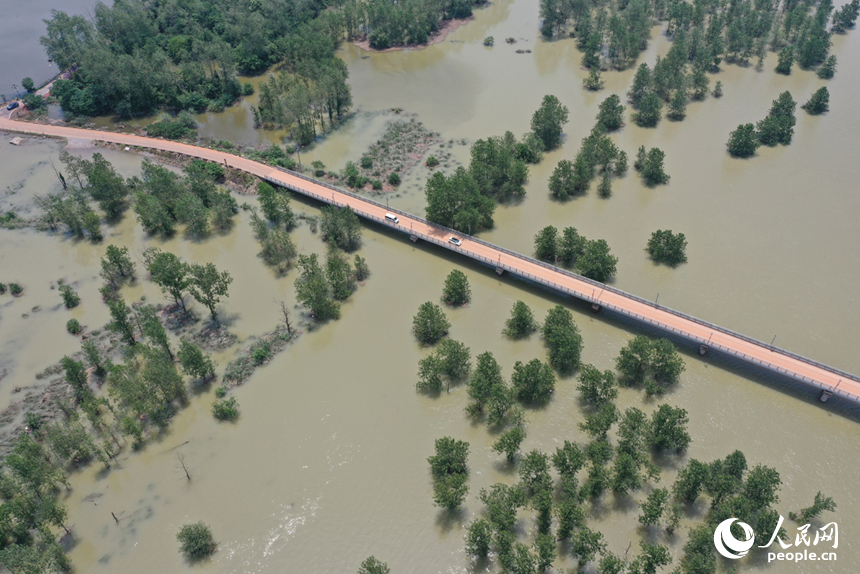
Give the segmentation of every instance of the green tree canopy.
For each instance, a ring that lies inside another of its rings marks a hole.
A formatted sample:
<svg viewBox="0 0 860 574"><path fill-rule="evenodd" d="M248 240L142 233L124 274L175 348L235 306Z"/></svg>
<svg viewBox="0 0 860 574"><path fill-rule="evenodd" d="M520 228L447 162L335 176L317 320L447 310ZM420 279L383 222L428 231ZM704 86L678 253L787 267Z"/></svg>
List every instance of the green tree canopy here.
<svg viewBox="0 0 860 574"><path fill-rule="evenodd" d="M555 96L551 95L545 95L540 107L532 116L531 125L532 130L541 141L545 150L550 150L554 149L560 145L563 127L568 121L569 112L567 107L563 106Z"/></svg>

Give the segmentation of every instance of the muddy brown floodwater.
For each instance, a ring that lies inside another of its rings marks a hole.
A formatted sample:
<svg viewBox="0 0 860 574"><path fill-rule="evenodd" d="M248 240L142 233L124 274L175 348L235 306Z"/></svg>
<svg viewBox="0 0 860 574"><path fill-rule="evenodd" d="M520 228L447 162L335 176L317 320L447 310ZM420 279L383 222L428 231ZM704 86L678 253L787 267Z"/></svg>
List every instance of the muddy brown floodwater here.
<svg viewBox="0 0 860 574"><path fill-rule="evenodd" d="M464 270L472 283L472 304L449 312L452 336L478 353L492 350L509 378L514 361L546 356L539 338L510 343L500 333L513 302L521 298L541 317L562 299L370 226L360 252L368 261L372 276L344 307L341 320L306 334L234 391L242 410L237 424L218 424L210 414L211 391L196 398L175 419L167 436L103 474L96 465L72 476L73 489L66 499L77 543L69 554L79 573L201 572L354 572L361 560L372 553L398 572L469 572L463 549L464 525L482 509L476 497L480 488L517 478L490 448L496 437L466 420L464 388L430 399L414 392L417 363L429 351L420 349L409 333L412 315L423 301L438 300L445 276L453 267ZM558 160L573 158L604 97L627 90L633 71L605 74L606 89L595 94L581 90L580 56L572 40L547 43L538 38L537 2L497 0L441 43L421 50L368 55L351 45L343 46L358 114L344 127L303 154L304 163L320 158L332 170L357 157L384 132L387 108L404 108L445 140L473 140L510 130L521 136L544 94L555 93L572 111L563 147L532 168L525 201L497 209L497 228L481 237L529 254L533 236L543 225L575 226L588 237L606 239L619 259L617 286L750 335L853 372L860 372L857 232L860 126L854 95L860 91L860 31L833 38L840 69L830 83L831 113L813 119L800 110L793 143L744 161L728 158L723 147L734 126L762 118L777 95L788 88L800 104L823 82L808 71L776 76L772 57L763 71L727 65L711 81L722 80L726 96L689 104L687 119L646 131L629 123L614 139L631 157L639 145L664 149L670 184L656 189L644 188L634 173L614 182L612 198L603 201L594 192L563 205L550 200L545 183ZM751 462L776 467L784 483L776 509L784 514L810 504L819 489L836 500L841 539L836 563L764 564L759 554L741 562L742 571L853 574L860 559L857 471L860 433L856 418L766 383L754 374L688 355L680 384L665 400L688 410L693 443L684 458L668 463L660 485L672 484L676 468L691 457L708 461L740 448ZM278 279L260 261L245 211L231 233L197 243L179 238L166 242L148 240L129 213L102 246L32 231L0 231L0 280L13 276L25 283L26 297L0 299L0 367L10 372L0 385L0 401L17 400L10 387L31 385L34 374L77 348L77 340L62 329L69 315L99 327L108 315L98 296L97 261L108 242L127 245L137 254L153 243L196 261L210 260L236 277L222 311L241 340L270 330L278 320L277 298L293 302L295 270ZM435 439L446 434L471 443L469 494L463 513L453 518L433 507L427 462ZM586 441L577 424L582 418L573 379L563 379L546 409L528 411L526 450L552 451L565 440ZM11 186L21 198L56 186L46 157L58 157L59 143L34 139L14 149L0 137L0 190ZM583 360L606 370L634 331L571 305L585 342ZM608 495L590 525L604 532L611 551L621 554L639 535L636 502L649 493L647 488L619 501ZM220 548L212 558L192 568L181 560L175 535L182 524L200 520L210 523ZM253 143L280 136L253 131L245 106L199 118L207 136ZM687 234L689 263L674 270L652 264L643 250L651 231L668 228ZM418 174L389 202L408 211L423 214L423 192ZM61 277L76 283L84 303L73 311L63 310L50 284ZM319 238L303 225L293 234L300 252L324 251ZM622 389L617 405L652 411L660 401L646 402L640 392ZM139 157L110 151L108 157L126 177L139 172ZM650 63L669 46L655 27L645 61ZM162 300L154 286L144 280L124 295ZM178 445L193 477L188 483L174 456ZM682 529L668 544L677 558L686 539ZM449 149L462 164L468 161L468 146L455 144ZM534 520L524 511L520 530L533 534ZM317 215L317 206L295 202L296 210ZM575 566L562 556L555 571ZM222 369L236 349L218 356ZM497 39L492 49L481 44L489 34Z"/></svg>

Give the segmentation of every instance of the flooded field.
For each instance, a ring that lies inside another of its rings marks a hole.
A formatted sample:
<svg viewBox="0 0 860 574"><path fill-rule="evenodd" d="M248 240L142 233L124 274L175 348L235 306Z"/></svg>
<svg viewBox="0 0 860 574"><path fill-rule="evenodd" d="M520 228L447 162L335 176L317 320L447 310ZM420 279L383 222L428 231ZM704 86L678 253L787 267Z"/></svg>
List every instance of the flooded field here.
<svg viewBox="0 0 860 574"><path fill-rule="evenodd" d="M449 312L452 336L478 353L491 350L509 378L514 362L546 357L539 337L512 343L500 334L513 302L523 299L541 319L558 302L571 308L585 340L583 360L605 370L635 332L573 303L370 226L359 253L367 259L372 275L342 308L342 319L305 334L234 392L242 411L236 424L218 423L209 413L214 389L193 398L175 418L167 436L102 473L97 463L73 476L66 501L75 542L69 554L77 572L352 572L371 553L398 572L471 572L463 547L464 526L481 510L477 492L496 482L515 483L517 476L490 447L497 437L466 419L464 387L431 399L414 391L418 360L427 354L410 336L411 318L424 300L438 301L445 276L454 268L464 270L472 285L472 304ZM725 155L724 144L735 125L760 119L780 92L789 89L800 104L823 82L807 71L777 77L770 58L762 72L727 64L711 81L722 80L726 96L689 105L686 120L643 130L630 123L612 139L632 157L639 145L664 149L670 184L648 190L634 173L614 182L612 198L602 200L592 188L588 195L564 204L550 201L546 181L559 159L573 159L605 96L627 92L633 71L605 74L606 88L595 94L581 90L580 54L572 40L547 43L538 38L537 4L526 0L497 0L441 43L424 49L370 55L348 44L340 52L349 67L356 115L301 156L304 163L318 159L334 170L355 159L384 132L392 108L403 108L453 144L445 150L466 164L472 141L509 130L521 136L544 94L556 94L572 111L564 145L531 169L526 199L496 211L496 227L482 238L530 254L534 234L545 225L574 226L589 238L605 238L619 259L616 286L766 341L855 373L860 372L857 231L860 123L852 98L860 89L860 33L834 37L840 68L829 84L832 112L819 118L799 112L793 143L738 161ZM130 211L99 245L33 230L0 230L0 281L21 280L25 296L0 298L0 406L18 400L41 371L80 345L62 326L71 317L98 328L110 317L99 296L98 261L109 243L128 246L135 257L152 244L194 261L211 261L234 276L229 297L220 307L229 327L243 342L272 329L279 319L278 299L294 304L296 270L277 278L259 259L247 212L241 211L231 232L201 241L148 239ZM671 485L676 469L690 458L709 461L741 448L750 463L776 467L784 483L776 509L784 515L810 503L817 490L836 499L841 534L838 563L765 564L760 556L743 562L742 571L850 574L860 559L858 496L854 488L860 444L856 413L832 410L744 370L685 354L687 370L665 402L688 409L693 443L682 459L666 461L661 486ZM17 148L0 134L0 208L27 204L32 196L60 189L49 160L59 166L60 142L30 139ZM462 513L452 516L434 507L427 463L435 439L447 435L470 442L470 491ZM575 378L561 379L547 408L527 411L527 437L521 449L553 452L565 439L585 443ZM604 533L610 550L620 555L639 535L638 506L647 489L627 498L604 497L601 510L588 524ZM199 116L201 136L250 144L279 141L283 133L253 130L250 112L254 97L222 113ZM643 249L651 231L667 228L687 234L689 263L674 270L653 264ZM177 552L176 533L183 523L208 522L220 547L211 559L192 567ZM389 200L391 205L422 215L424 168L418 168ZM139 156L101 149L123 176L140 174ZM300 253L325 252L319 237L303 224L292 234ZM72 311L64 310L55 287L59 278L74 284L84 302ZM163 300L155 285L145 280L122 291L127 300ZM618 407L636 406L649 414L661 401L646 401L640 392L622 388ZM654 27L647 63L669 47ZM664 540L677 558L685 540L684 529ZM522 511L519 529L527 534L536 528L530 512ZM217 356L220 374L241 344ZM318 215L317 205L295 200L295 210ZM554 571L573 569L576 560L561 556ZM175 456L183 455L193 478L188 482ZM481 45L488 34L498 39L493 49ZM94 148L69 150L88 158ZM513 47L499 41L509 36L519 39Z"/></svg>

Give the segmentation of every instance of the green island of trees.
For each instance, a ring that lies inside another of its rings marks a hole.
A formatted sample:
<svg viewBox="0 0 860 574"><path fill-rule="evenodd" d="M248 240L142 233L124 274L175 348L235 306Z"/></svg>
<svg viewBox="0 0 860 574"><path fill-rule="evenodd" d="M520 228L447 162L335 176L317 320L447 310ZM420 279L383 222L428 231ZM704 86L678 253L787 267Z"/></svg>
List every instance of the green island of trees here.
<svg viewBox="0 0 860 574"><path fill-rule="evenodd" d="M584 276L597 281L604 282L610 278L616 272L617 258L611 254L607 243L603 240L589 240L580 235L575 228L569 227L564 229L560 238L557 229L553 226L546 226L534 238L536 258L579 271Z"/></svg>
<svg viewBox="0 0 860 574"><path fill-rule="evenodd" d="M652 259L658 263L664 263L671 266L676 266L687 261L685 251L687 243L685 235L681 233L674 234L671 230L658 230L652 233L647 245L647 250Z"/></svg>
<svg viewBox="0 0 860 574"><path fill-rule="evenodd" d="M731 133L727 146L730 155L741 158L752 157L760 145L766 145L772 147L778 144L789 145L792 139L796 122L795 111L796 103L789 92L785 91L774 101L767 117L757 123L754 128L752 124L743 124ZM804 108L811 113L823 113L828 108L829 96L826 87L822 87L813 96Z"/></svg>
<svg viewBox="0 0 860 574"><path fill-rule="evenodd" d="M470 301L471 295L470 285L466 276L462 271L454 269L450 272L445 281L443 289L442 300L447 304L451 306L461 306L466 304Z"/></svg>
<svg viewBox="0 0 860 574"><path fill-rule="evenodd" d="M177 534L177 538L181 544L180 551L190 560L199 560L213 553L217 549L217 544L214 540L209 527L202 522L184 525Z"/></svg>
<svg viewBox="0 0 860 574"><path fill-rule="evenodd" d="M455 510L462 504L468 492L468 482L469 473L467 462L469 451L469 444L449 437L443 437L435 441L435 454L429 457L428 460L434 484L434 501L437 506L450 510Z"/></svg>

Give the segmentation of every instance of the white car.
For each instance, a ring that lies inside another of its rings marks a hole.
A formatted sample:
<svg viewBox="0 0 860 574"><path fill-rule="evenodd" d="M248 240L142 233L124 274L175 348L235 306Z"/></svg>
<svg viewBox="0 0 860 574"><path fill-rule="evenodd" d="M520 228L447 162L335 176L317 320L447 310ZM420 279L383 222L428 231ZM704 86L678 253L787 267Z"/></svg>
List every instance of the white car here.
<svg viewBox="0 0 860 574"><path fill-rule="evenodd" d="M460 246L462 245L462 241L458 238L453 236L449 238L449 243L459 247Z"/></svg>

